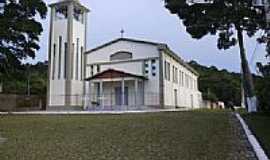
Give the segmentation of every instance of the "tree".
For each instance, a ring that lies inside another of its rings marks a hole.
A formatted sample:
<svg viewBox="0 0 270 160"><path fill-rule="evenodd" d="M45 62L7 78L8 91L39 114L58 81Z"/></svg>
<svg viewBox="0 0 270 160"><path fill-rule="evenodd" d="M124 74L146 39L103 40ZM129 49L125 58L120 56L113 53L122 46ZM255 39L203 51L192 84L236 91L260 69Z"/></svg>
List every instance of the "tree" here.
<svg viewBox="0 0 270 160"><path fill-rule="evenodd" d="M235 73L229 72L226 69L220 70L213 66L209 67L203 66L194 61L192 61L188 63L200 74L199 81L199 89L202 93L205 100L213 100L212 95L213 93L216 97L218 101L222 101L226 104L230 103L228 102L233 102L235 105L240 106L241 104L241 78L240 80L241 75L239 73ZM212 94L210 98L209 97L209 92Z"/></svg>
<svg viewBox="0 0 270 160"><path fill-rule="evenodd" d="M31 94L32 95L46 96L47 84L47 76L48 66L47 62L39 62L35 65L31 64L24 64L22 65L13 72L9 73L10 75L11 76L0 75L0 78L4 84L3 87L3 92L7 94L17 94L26 95L28 90L28 85L27 81L29 78L29 83Z"/></svg>
<svg viewBox="0 0 270 160"><path fill-rule="evenodd" d="M28 57L35 58L35 52L40 49L38 44L39 40L39 36L40 36L43 30L41 23L37 22L35 18L38 14L42 19L46 18L47 10L46 4L41 0L1 0L0 3L0 48L0 56L2 72L5 69L15 67L15 68L20 65L20 60L24 59Z"/></svg>
<svg viewBox="0 0 270 160"><path fill-rule="evenodd" d="M270 77L270 61L268 64L264 65L261 63L257 63L257 67L262 75L265 77Z"/></svg>
<svg viewBox="0 0 270 160"><path fill-rule="evenodd" d="M254 36L259 29L266 29L265 16L263 8L254 8L252 5L252 0L213 0L212 3L199 3L191 5L187 4L187 0L165 0L166 6L173 14L177 14L182 21L186 28L186 30L193 38L200 39L207 35L218 35L217 44L218 49L228 49L234 46L238 43L240 51L241 64L242 68L243 76L243 81L246 100L250 102L248 108L249 111L256 109L254 101L256 101L254 88L252 76L249 68L245 50L243 34L247 33L246 34L250 37Z"/></svg>

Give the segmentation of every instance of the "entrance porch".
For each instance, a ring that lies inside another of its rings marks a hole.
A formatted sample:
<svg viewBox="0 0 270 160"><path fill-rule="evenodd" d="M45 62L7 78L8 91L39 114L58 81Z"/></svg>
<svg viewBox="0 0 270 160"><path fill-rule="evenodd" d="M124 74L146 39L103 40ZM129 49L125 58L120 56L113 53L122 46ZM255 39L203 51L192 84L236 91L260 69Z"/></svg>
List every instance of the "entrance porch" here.
<svg viewBox="0 0 270 160"><path fill-rule="evenodd" d="M147 80L145 77L123 72L110 69L106 71L100 73L88 79L87 89L86 93L85 108L87 110L140 110L144 109L144 81Z"/></svg>

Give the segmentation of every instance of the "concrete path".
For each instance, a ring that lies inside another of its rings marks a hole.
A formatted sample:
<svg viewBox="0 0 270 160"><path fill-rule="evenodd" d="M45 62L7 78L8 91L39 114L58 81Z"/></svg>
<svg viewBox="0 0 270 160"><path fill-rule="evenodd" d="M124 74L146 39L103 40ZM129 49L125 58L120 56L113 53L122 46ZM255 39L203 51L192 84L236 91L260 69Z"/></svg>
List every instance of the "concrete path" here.
<svg viewBox="0 0 270 160"><path fill-rule="evenodd" d="M90 115L107 114L134 114L147 113L151 113L168 112L174 112L189 111L193 109L184 108L180 108L182 109L160 109L148 110L130 111L37 111L19 112L0 112L0 115Z"/></svg>
<svg viewBox="0 0 270 160"><path fill-rule="evenodd" d="M258 160L257 156L248 140L247 135L246 137L245 132L241 126L240 122L239 121L236 116L232 113L230 116L229 121L232 127L233 134L233 138L231 139L233 146L232 145L233 151L234 152L230 154L235 155L230 158L230 159L241 160Z"/></svg>
<svg viewBox="0 0 270 160"><path fill-rule="evenodd" d="M268 160L268 158L261 146L256 138L250 130L248 126L240 115L240 114L237 113L236 116L240 123L244 131L245 135L247 138L252 147L252 148L255 152L256 156L257 156L258 160Z"/></svg>

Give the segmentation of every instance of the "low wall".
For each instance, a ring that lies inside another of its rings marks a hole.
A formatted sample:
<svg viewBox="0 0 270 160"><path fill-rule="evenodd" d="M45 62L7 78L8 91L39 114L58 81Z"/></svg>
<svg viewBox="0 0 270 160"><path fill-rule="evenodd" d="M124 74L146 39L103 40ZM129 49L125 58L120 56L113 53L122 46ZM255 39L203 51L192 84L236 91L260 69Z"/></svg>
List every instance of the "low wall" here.
<svg viewBox="0 0 270 160"><path fill-rule="evenodd" d="M33 95L29 96L24 95L6 94L0 94L0 111L26 111L45 110L46 108L46 97L42 96Z"/></svg>
<svg viewBox="0 0 270 160"><path fill-rule="evenodd" d="M204 100L203 103L203 108L212 109L225 109L225 106L223 102L213 102L206 100Z"/></svg>

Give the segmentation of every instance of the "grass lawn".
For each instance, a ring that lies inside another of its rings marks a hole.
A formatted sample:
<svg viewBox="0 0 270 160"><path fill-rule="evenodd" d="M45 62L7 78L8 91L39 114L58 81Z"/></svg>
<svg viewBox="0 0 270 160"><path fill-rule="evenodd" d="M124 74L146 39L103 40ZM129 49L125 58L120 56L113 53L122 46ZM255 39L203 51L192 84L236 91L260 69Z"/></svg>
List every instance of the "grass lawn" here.
<svg viewBox="0 0 270 160"><path fill-rule="evenodd" d="M270 158L270 113L265 113L247 114L246 113L242 115L245 120L254 134L255 134L256 138L260 141L260 143L264 149L267 153Z"/></svg>
<svg viewBox="0 0 270 160"><path fill-rule="evenodd" d="M224 112L196 111L192 112L156 113L150 114L120 115L73 116L5 116L0 118L0 136L8 139L5 143L0 144L0 160L82 160L86 159L99 160L130 160L174 160L179 159L202 160L211 159L215 160L234 159L237 153L241 153L235 149L238 137L234 133L232 125L230 121L230 113Z"/></svg>

